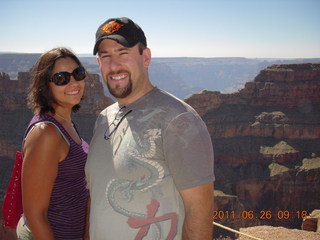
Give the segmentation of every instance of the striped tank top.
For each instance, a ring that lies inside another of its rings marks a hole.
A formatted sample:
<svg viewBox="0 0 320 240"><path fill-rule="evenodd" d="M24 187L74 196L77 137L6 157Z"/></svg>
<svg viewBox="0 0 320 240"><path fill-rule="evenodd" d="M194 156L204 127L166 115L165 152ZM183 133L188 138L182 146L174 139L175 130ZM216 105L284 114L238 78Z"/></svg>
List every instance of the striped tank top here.
<svg viewBox="0 0 320 240"><path fill-rule="evenodd" d="M46 114L35 115L29 124L27 132L37 123L42 122L50 122L55 124L64 136L69 141L69 151L67 157L58 164L58 172L52 191L49 208L48 209L48 219L56 238L61 239L71 239L82 238L84 235L86 216L88 192L86 185L85 174L84 169L87 157L89 146L83 139L81 144L76 143L60 123L50 116Z"/></svg>

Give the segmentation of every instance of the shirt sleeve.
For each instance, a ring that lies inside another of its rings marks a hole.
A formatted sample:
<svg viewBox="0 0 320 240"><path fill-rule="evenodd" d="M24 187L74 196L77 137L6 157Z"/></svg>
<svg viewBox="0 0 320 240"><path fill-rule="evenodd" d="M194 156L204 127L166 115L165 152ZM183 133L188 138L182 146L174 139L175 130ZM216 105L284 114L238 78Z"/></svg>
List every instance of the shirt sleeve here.
<svg viewBox="0 0 320 240"><path fill-rule="evenodd" d="M205 124L199 116L191 112L185 112L172 119L164 133L163 141L164 153L170 172L179 191L185 189L190 188L212 182L215 180L214 173L214 160L213 149L210 135Z"/></svg>

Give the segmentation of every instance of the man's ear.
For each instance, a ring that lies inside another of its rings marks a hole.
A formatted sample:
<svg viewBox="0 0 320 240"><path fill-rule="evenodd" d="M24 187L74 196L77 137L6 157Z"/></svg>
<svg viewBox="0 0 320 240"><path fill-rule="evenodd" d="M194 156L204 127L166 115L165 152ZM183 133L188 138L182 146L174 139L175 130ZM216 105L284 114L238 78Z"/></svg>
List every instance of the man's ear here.
<svg viewBox="0 0 320 240"><path fill-rule="evenodd" d="M147 48L143 50L144 64L145 67L148 67L150 65L151 61L151 50L148 48Z"/></svg>
<svg viewBox="0 0 320 240"><path fill-rule="evenodd" d="M100 59L97 55L96 60L99 66L101 65Z"/></svg>

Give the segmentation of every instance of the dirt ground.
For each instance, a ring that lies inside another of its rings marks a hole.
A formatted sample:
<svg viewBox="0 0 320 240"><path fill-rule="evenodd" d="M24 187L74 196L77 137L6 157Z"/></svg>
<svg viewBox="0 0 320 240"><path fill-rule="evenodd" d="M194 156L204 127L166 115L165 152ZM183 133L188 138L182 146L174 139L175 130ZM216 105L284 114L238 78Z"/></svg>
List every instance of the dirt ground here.
<svg viewBox="0 0 320 240"><path fill-rule="evenodd" d="M283 227L261 226L254 226L256 227L240 228L240 232L247 234L256 238L251 238L241 235L240 235L238 239L241 240L251 240L255 239L272 240L320 240L320 232L313 232L295 229L288 229Z"/></svg>

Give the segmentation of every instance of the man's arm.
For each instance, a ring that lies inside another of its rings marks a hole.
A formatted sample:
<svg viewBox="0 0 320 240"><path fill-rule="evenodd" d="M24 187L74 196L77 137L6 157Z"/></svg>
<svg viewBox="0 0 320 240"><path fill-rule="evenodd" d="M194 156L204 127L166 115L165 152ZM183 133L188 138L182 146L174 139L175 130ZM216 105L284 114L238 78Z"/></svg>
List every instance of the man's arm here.
<svg viewBox="0 0 320 240"><path fill-rule="evenodd" d="M183 200L186 214L183 226L182 240L212 240L212 228L213 230L212 221L212 215L214 199L213 195L214 187L214 183L209 183L195 187L186 189L180 191L180 194Z"/></svg>

